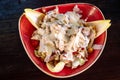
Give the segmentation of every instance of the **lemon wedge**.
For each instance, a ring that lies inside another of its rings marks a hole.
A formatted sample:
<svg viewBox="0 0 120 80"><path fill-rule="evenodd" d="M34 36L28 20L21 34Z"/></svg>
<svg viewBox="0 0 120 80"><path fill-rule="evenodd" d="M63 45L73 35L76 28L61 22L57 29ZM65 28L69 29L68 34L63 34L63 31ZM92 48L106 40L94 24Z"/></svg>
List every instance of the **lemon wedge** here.
<svg viewBox="0 0 120 80"><path fill-rule="evenodd" d="M97 34L96 33L96 38L99 36L111 26L111 25L110 21L112 20L99 20L95 21L87 22L88 25L92 25L95 26Z"/></svg>
<svg viewBox="0 0 120 80"><path fill-rule="evenodd" d="M57 63L56 66L51 65L53 64L47 63L46 64L47 68L52 72L60 72L62 69L63 71L63 69L65 65L65 63L61 61L62 62Z"/></svg>
<svg viewBox="0 0 120 80"><path fill-rule="evenodd" d="M25 14L25 15L32 25L37 29L38 29L40 25L39 24L40 21L42 21L45 15L45 14L42 13L34 10L32 9L26 8L25 10L24 8Z"/></svg>

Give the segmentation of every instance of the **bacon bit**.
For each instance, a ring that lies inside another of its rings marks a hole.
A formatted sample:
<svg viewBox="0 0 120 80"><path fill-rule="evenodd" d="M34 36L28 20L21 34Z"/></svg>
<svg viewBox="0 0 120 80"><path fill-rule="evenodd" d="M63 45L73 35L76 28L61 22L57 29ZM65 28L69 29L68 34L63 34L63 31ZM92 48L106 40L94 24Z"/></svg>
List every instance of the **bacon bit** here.
<svg viewBox="0 0 120 80"><path fill-rule="evenodd" d="M84 48L81 48L81 50L84 50Z"/></svg>
<svg viewBox="0 0 120 80"><path fill-rule="evenodd" d="M78 54L77 50L76 52L73 52L73 55L77 55Z"/></svg>

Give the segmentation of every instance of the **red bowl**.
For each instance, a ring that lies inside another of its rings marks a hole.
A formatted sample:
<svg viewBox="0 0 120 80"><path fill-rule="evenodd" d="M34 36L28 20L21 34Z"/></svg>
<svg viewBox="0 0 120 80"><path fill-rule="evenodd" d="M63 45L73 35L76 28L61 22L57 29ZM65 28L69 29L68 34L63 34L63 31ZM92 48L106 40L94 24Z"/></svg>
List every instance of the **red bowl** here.
<svg viewBox="0 0 120 80"><path fill-rule="evenodd" d="M22 14L19 20L19 32L22 43L26 52L28 56L38 69L39 69L43 72L53 77L61 78L65 78L74 76L79 74L83 72L92 66L97 60L100 56L104 48L106 41L107 35L107 31L106 31L100 35L100 36L96 38L94 44L100 44L104 46L99 50L94 50L93 53L89 54L88 59L88 61L82 66L77 67L79 68L73 69L65 67L61 72L55 73L49 71L46 66L44 62L43 62L38 58L34 55L34 51L35 47L33 45L33 41L31 41L31 36L33 32L35 29L25 16L26 15ZM87 21L103 20L104 18L104 17L100 9L95 6L91 4L85 3L70 3L68 4L63 4L57 5L59 9L60 13L64 13L68 11L72 11L72 10L75 5L79 5L78 6L82 11L81 15L82 13L82 19L86 20ZM54 9L56 5L52 5L54 6L47 6L43 8L47 11ZM38 9L34 9L41 12L42 12L41 8L36 8Z"/></svg>

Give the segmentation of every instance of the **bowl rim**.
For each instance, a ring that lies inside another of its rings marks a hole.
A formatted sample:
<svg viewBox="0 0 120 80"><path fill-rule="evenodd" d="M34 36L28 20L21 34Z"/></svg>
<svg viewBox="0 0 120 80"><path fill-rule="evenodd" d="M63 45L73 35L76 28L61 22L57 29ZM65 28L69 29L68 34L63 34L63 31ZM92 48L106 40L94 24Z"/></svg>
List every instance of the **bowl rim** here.
<svg viewBox="0 0 120 80"><path fill-rule="evenodd" d="M19 36L23 46L28 56L35 66L44 73L52 77L57 78L67 78L75 76L77 76L77 75L82 73L91 67L99 58L102 53L106 43L107 37L107 29L105 32L105 37L104 41L103 46L98 55L93 62L84 69L79 72L72 74L63 76L59 76L55 75L43 70L42 68L37 65L29 54L29 52L28 52L26 47L22 38L22 35L20 29L20 24L21 26L20 22L22 18L24 15L24 13L20 15L22 16L19 17L18 23L18 26ZM93 6L100 11L101 15L103 16L103 20L105 20L105 18L101 10L96 6L90 3L86 3L80 2L82 3L79 2L77 3L71 3L59 4L47 6L44 6L45 9L47 7L60 6L65 5L76 4L77 5L84 4ZM42 8L44 7L38 7L40 8L36 8L33 10L37 10Z"/></svg>

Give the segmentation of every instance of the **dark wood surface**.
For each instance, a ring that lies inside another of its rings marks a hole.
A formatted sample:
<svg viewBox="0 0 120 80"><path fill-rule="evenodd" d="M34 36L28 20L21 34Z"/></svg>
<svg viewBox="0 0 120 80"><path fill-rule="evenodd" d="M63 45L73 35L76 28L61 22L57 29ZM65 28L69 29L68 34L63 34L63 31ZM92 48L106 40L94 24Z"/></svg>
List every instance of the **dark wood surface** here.
<svg viewBox="0 0 120 80"><path fill-rule="evenodd" d="M23 12L23 9L28 7L30 8L34 8L51 5L56 4L66 3L77 2L85 2L93 4L100 8L105 16L106 19L111 19L112 23L111 27L108 30L108 36L106 45L104 50L101 56L95 64L90 68L86 71L74 77L65 79L66 80L73 80L71 79L78 80L120 80L120 8L119 4L120 5L118 0L0 0L0 80L51 80L55 79L45 74L38 69L37 68L31 61L28 57L23 47L19 37L18 26L18 20L20 16Z"/></svg>

